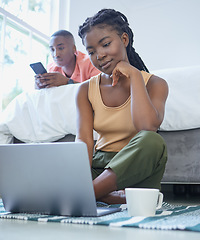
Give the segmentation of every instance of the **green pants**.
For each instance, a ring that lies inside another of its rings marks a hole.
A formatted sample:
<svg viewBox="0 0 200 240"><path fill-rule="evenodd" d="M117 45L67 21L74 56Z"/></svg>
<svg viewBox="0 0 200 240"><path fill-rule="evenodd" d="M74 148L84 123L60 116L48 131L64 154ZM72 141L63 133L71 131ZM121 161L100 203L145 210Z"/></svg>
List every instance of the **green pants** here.
<svg viewBox="0 0 200 240"><path fill-rule="evenodd" d="M93 157L92 168L92 174L93 180L99 175L106 169L108 168L112 169L115 173L117 177L117 184L118 190L123 189L127 187L150 188L155 188L160 189L161 187L160 183L163 176L167 159L167 152L166 145L162 137L158 134L154 132L150 131L140 131L137 135L133 137L127 145L119 152L109 152L99 151L95 152Z"/></svg>

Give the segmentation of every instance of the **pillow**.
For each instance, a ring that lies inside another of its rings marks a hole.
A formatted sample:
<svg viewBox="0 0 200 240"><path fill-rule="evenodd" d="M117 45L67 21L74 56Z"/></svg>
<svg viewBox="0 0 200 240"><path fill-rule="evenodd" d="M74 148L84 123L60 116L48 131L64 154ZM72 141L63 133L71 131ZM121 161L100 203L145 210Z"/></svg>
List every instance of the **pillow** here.
<svg viewBox="0 0 200 240"><path fill-rule="evenodd" d="M152 73L166 80L168 84L169 88L169 93L166 105L165 117L160 127L160 130L165 131L187 130L189 129L200 128L200 66L190 66L192 67L187 67L158 70L159 71L153 71Z"/></svg>

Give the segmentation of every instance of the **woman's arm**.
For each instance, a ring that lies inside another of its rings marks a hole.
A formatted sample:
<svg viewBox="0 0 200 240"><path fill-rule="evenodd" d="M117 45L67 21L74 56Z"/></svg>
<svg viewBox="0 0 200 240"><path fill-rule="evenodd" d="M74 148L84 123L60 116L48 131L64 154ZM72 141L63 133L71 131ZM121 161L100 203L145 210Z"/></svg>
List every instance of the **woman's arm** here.
<svg viewBox="0 0 200 240"><path fill-rule="evenodd" d="M93 110L88 98L88 93L89 81L87 81L83 83L79 87L76 98L77 116L77 124L76 141L78 141L85 142L87 145L90 162L90 164L92 164L93 150L94 145L93 134Z"/></svg>
<svg viewBox="0 0 200 240"><path fill-rule="evenodd" d="M157 131L163 120L164 116L165 108L165 104L168 94L168 86L166 82L162 79L153 75L150 78L146 87L145 85L142 76L137 78L131 77L131 93L132 113L132 117L134 120L134 124L138 131L143 130Z"/></svg>
<svg viewBox="0 0 200 240"><path fill-rule="evenodd" d="M119 77L123 77L130 81L131 103L131 112L134 125L138 131L144 130L155 131L158 129L162 122L164 117L165 105L166 100L168 95L168 86L165 80L153 75L150 78L146 87L141 73L141 72L126 62L119 62L113 72L113 79L116 75L115 83Z"/></svg>

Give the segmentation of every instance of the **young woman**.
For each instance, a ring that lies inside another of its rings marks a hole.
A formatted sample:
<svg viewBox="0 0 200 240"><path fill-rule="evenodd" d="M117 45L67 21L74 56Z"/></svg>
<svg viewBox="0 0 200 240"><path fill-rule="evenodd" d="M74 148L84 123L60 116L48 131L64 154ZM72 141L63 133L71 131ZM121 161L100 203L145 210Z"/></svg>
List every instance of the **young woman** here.
<svg viewBox="0 0 200 240"><path fill-rule="evenodd" d="M160 188L160 184L164 171L167 158L166 146L162 138L156 132L163 120L164 115L165 103L168 93L168 87L166 81L149 73L143 62L132 46L133 42L133 34L130 28L126 17L121 13L112 9L103 9L91 18L87 18L83 25L79 27L79 34L94 66L102 72L102 73L81 84L77 96L77 136L76 141L81 141L87 144L93 179L94 190L97 200L109 203L125 203L125 197L123 190L127 187ZM93 128L100 134L95 146L95 151L93 157Z"/></svg>

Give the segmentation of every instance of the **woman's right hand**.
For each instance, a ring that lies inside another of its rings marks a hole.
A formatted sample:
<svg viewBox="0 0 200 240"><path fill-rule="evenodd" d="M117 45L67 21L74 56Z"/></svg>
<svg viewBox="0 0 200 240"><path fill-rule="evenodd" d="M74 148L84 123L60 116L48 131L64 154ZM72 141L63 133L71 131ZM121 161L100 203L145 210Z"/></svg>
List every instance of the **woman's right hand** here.
<svg viewBox="0 0 200 240"><path fill-rule="evenodd" d="M134 67L127 62L123 61L120 61L116 66L113 71L111 77L113 79L112 86L115 86L118 82L120 78L120 77L124 77L128 79L130 79L131 74L132 74L137 71L140 71Z"/></svg>

